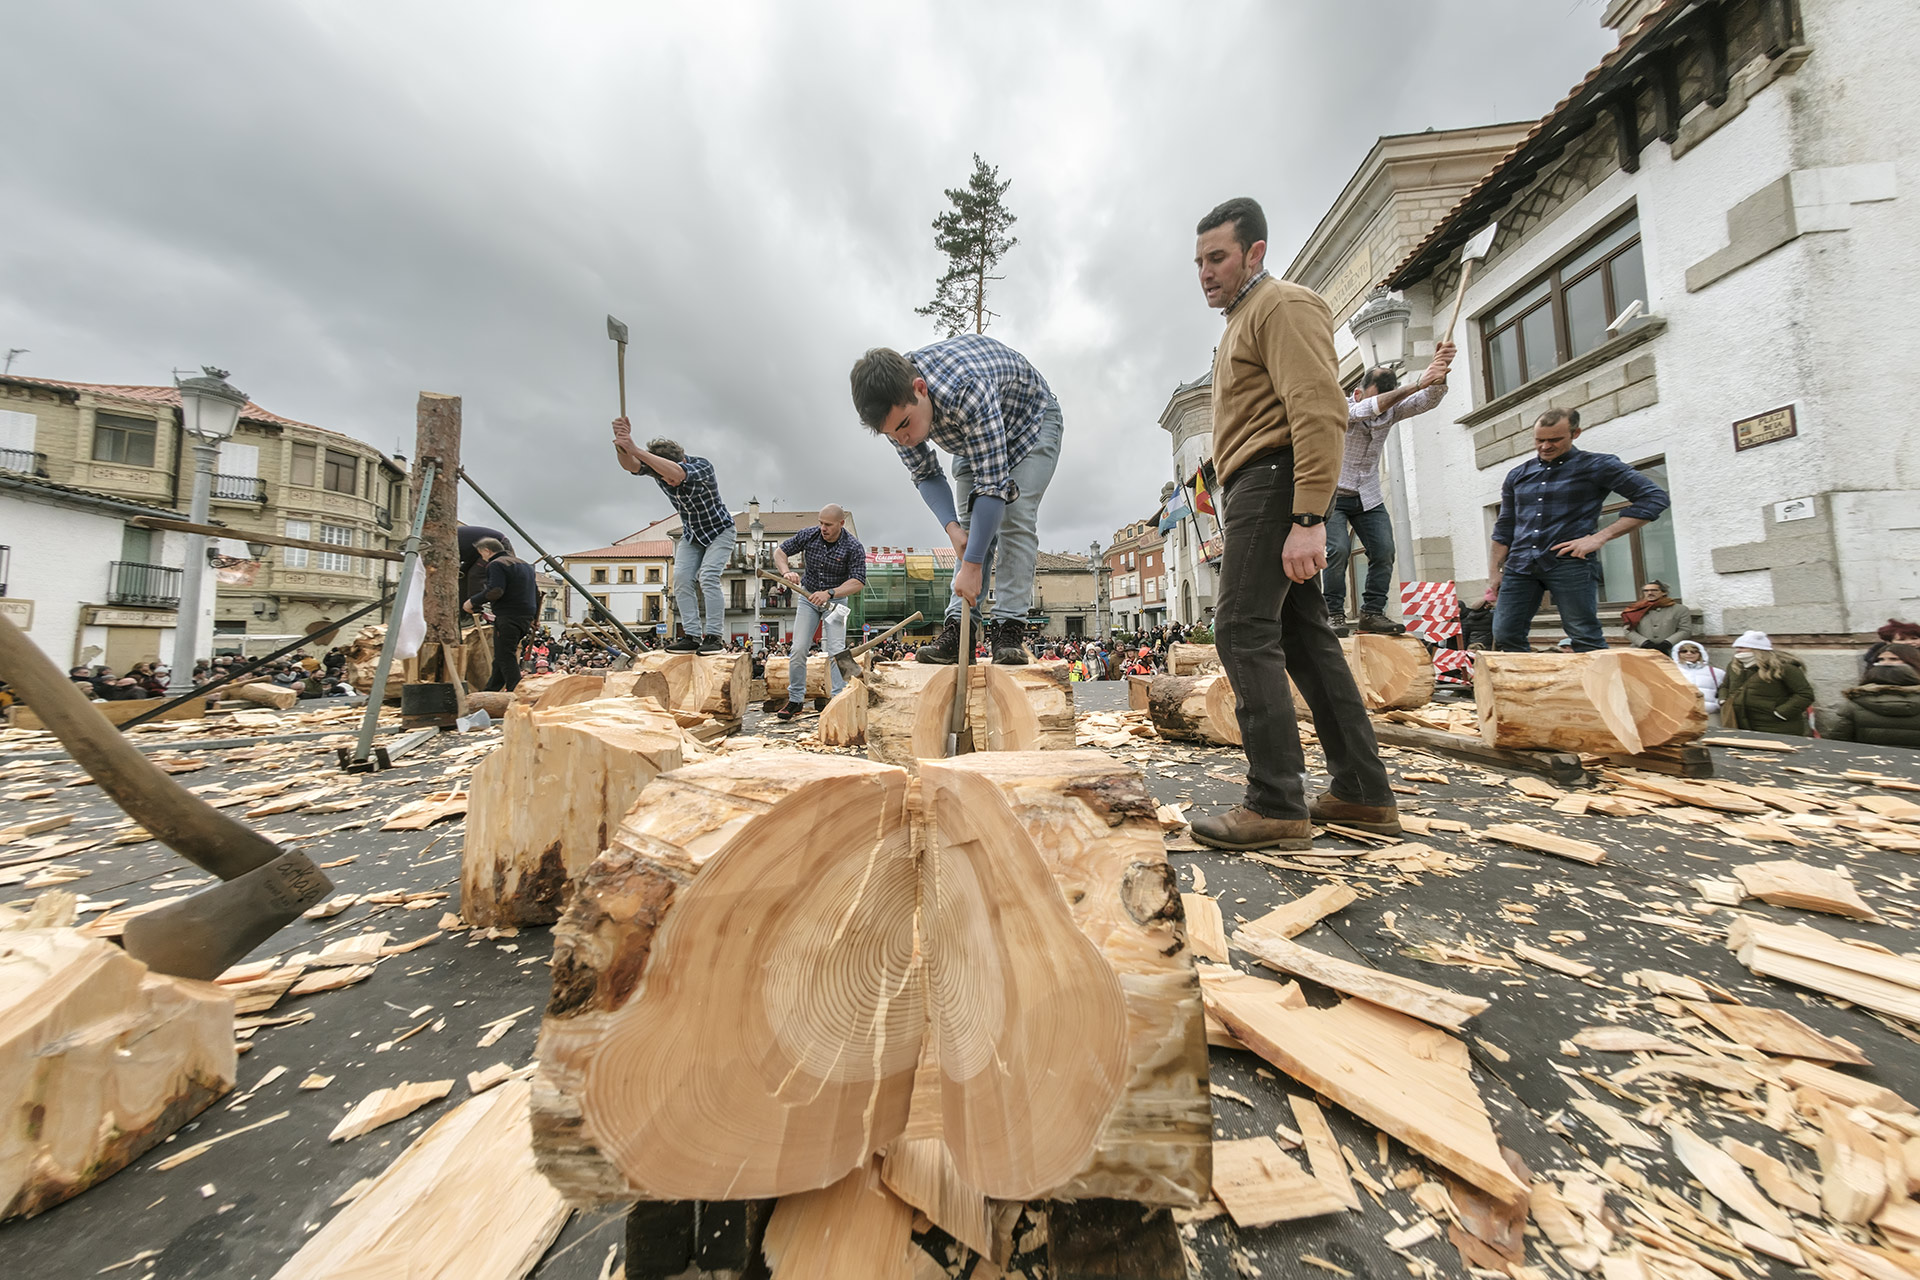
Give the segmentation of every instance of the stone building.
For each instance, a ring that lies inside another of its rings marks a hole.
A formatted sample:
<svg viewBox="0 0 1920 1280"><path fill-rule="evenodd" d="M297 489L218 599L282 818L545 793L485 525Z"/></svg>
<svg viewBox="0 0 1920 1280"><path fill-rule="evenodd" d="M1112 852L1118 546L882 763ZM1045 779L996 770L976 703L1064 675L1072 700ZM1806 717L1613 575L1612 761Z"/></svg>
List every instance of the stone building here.
<svg viewBox="0 0 1920 1280"><path fill-rule="evenodd" d="M1086 555L1040 551L1037 556L1034 595L1028 619L1029 632L1034 635L1073 640L1092 638L1097 634L1097 614L1100 592L1099 562Z"/></svg>
<svg viewBox="0 0 1920 1280"><path fill-rule="evenodd" d="M1157 529L1160 512L1151 517L1130 523L1115 532L1103 554L1111 580L1111 612L1109 631L1132 632L1163 624L1167 619L1168 579L1162 557L1165 541Z"/></svg>
<svg viewBox="0 0 1920 1280"><path fill-rule="evenodd" d="M1920 287L1920 206L1901 187L1900 169L1920 141L1920 99L1893 69L1920 59L1920 11L1865 0L1615 0L1606 13L1621 42L1385 276L1411 307L1410 336L1429 338L1455 296L1460 245L1495 219L1500 231L1464 297L1454 389L1431 429L1402 433L1416 573L1478 595L1488 577L1488 534L1505 474L1529 452L1532 422L1549 406L1580 410L1583 448L1622 456L1667 487L1674 505L1662 520L1606 545L1602 601L1610 626L1642 580L1656 576L1694 607L1714 644L1755 627L1807 660L1823 702L1853 678L1853 653L1887 617L1920 614L1920 451L1909 415L1886 406L1883 373L1920 367L1920 336L1891 322Z"/></svg>
<svg viewBox="0 0 1920 1280"><path fill-rule="evenodd" d="M1180 519L1163 537L1170 619L1190 626L1210 624L1213 616L1216 572L1220 550L1220 525L1212 515L1191 510L1192 495L1190 480L1212 456L1211 371L1176 388L1158 422L1170 435L1175 479L1162 488L1162 505L1170 501L1175 483L1186 487L1189 515Z"/></svg>
<svg viewBox="0 0 1920 1280"><path fill-rule="evenodd" d="M211 493L210 520L234 530L217 545L228 563L215 574L214 650L263 653L380 599L397 577L398 563L354 556L352 549L397 547L406 540L408 488L403 462L348 436L280 416L249 402L233 437L221 443ZM192 444L180 424L180 397L175 387L106 385L0 375L0 469L172 512L182 519L191 506L194 472ZM158 564L152 549L158 536L129 526L114 572L128 580L112 588L123 595ZM248 532L263 532L336 544L340 552L274 547L256 561L247 547Z"/></svg>

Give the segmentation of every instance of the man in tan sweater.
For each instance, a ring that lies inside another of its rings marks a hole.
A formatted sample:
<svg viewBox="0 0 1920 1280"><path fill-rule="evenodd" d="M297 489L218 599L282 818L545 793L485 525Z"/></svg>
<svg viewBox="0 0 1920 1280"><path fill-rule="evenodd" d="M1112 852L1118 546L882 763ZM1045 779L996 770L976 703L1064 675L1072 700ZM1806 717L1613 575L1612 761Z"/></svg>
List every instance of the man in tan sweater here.
<svg viewBox="0 0 1920 1280"><path fill-rule="evenodd" d="M1384 834L1399 834L1401 827L1369 719L1328 616L1318 577L1327 564L1325 519L1335 497L1349 412L1338 379L1330 308L1316 292L1270 276L1264 268L1266 221L1258 203L1242 197L1219 206L1199 222L1196 264L1207 301L1226 316L1226 330L1216 350L1212 380L1215 465L1225 497L1220 509L1225 536L1215 626L1219 659L1234 691L1249 773L1245 802L1225 814L1197 817L1191 827L1199 842L1226 850L1310 848L1313 822L1334 822ZM1304 794L1305 761L1289 685L1289 675L1312 711L1332 785L1309 805Z"/></svg>

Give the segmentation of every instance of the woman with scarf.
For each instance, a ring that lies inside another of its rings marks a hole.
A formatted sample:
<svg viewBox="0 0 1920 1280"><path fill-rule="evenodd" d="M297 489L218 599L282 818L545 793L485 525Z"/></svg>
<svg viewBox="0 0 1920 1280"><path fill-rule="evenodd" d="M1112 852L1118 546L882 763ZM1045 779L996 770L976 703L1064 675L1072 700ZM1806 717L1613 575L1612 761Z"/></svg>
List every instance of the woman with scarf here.
<svg viewBox="0 0 1920 1280"><path fill-rule="evenodd" d="M1721 703L1720 698L1726 675L1726 671L1712 666L1705 650L1698 642L1687 640L1675 644L1671 656L1682 675L1700 691L1703 698L1705 709L1716 725Z"/></svg>
<svg viewBox="0 0 1920 1280"><path fill-rule="evenodd" d="M1869 665L1858 684L1843 691L1840 702L1830 712L1822 711L1819 718L1823 737L1872 745L1920 749L1920 646L1891 640L1881 646L1874 662Z"/></svg>
<svg viewBox="0 0 1920 1280"><path fill-rule="evenodd" d="M1622 616L1630 647L1654 649L1670 655L1674 645L1692 636L1691 610L1682 603L1671 598L1663 581L1653 580L1643 585L1639 600L1623 609Z"/></svg>
<svg viewBox="0 0 1920 1280"><path fill-rule="evenodd" d="M1723 696L1723 723L1730 728L1794 736L1807 736L1806 713L1816 699L1802 662L1792 655L1775 651L1767 634L1749 630L1734 642L1734 658L1728 667Z"/></svg>

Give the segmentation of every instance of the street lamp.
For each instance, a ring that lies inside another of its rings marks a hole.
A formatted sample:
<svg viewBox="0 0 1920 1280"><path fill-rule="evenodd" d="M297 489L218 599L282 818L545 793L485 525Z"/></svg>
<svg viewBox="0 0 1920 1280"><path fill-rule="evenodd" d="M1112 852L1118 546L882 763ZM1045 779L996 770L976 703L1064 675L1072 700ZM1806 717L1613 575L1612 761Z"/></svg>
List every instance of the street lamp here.
<svg viewBox="0 0 1920 1280"><path fill-rule="evenodd" d="M1405 358L1408 329L1412 308L1404 299L1393 295L1383 286L1375 290L1349 319L1348 326L1360 349L1364 368L1370 369L1381 366L1399 366Z"/></svg>
<svg viewBox="0 0 1920 1280"><path fill-rule="evenodd" d="M748 648L750 656L756 645L763 644L761 617L763 586L759 578L762 551L766 530L759 513L759 505L757 497L750 500L749 509L751 516L748 527L748 537L752 560L749 580L754 606L753 629Z"/></svg>
<svg viewBox="0 0 1920 1280"><path fill-rule="evenodd" d="M200 526L208 521L211 483L218 443L234 434L249 397L226 382L227 372L204 365L202 375L178 382L183 428L193 437L195 469L189 521ZM200 638L203 583L207 565L207 538L201 533L188 534L180 601L177 610L174 651L168 690L170 697L190 692L194 686L192 675Z"/></svg>
<svg viewBox="0 0 1920 1280"><path fill-rule="evenodd" d="M1093 585L1093 636L1097 641L1102 634L1100 624L1100 587L1101 583L1100 544L1095 541L1090 544L1089 561L1094 580Z"/></svg>

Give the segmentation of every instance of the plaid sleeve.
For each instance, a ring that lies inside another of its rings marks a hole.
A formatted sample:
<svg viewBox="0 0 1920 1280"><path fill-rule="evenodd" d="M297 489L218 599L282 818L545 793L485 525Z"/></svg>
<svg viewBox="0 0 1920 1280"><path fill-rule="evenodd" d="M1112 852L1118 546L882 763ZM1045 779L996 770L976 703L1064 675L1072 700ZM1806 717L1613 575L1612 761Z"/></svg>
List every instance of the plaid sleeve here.
<svg viewBox="0 0 1920 1280"><path fill-rule="evenodd" d="M976 379L969 382L952 408L966 423L964 448L973 470L973 493L975 497L988 496L1011 502L1017 496L1007 452L1007 432L999 397L991 385Z"/></svg>
<svg viewBox="0 0 1920 1280"><path fill-rule="evenodd" d="M810 528L801 530L780 543L780 550L785 554L791 556L804 549L807 542L807 535L813 530Z"/></svg>
<svg viewBox="0 0 1920 1280"><path fill-rule="evenodd" d="M1616 456L1610 462L1600 477L1611 491L1629 499L1631 505L1620 515L1650 521L1658 518L1670 505L1670 496L1644 474Z"/></svg>
<svg viewBox="0 0 1920 1280"><path fill-rule="evenodd" d="M945 480L946 476L935 451L927 443L923 442L910 448L895 446L899 455L909 471L912 481L917 485L927 480Z"/></svg>
<svg viewBox="0 0 1920 1280"><path fill-rule="evenodd" d="M714 483L716 474L712 464L704 458L690 456L680 463L687 477L682 483L693 482Z"/></svg>
<svg viewBox="0 0 1920 1280"><path fill-rule="evenodd" d="M1439 404L1444 397L1447 389L1444 383L1437 383L1432 386L1419 390L1401 400L1391 411L1392 420L1396 422L1428 411Z"/></svg>
<svg viewBox="0 0 1920 1280"><path fill-rule="evenodd" d="M866 556L864 545L855 540L849 550L849 557L847 567L847 579L858 579L863 584L867 582L866 563Z"/></svg>
<svg viewBox="0 0 1920 1280"><path fill-rule="evenodd" d="M1514 479L1519 468L1509 471L1503 482L1500 508L1491 535L1491 541L1502 546L1511 547L1514 539L1515 510L1514 491Z"/></svg>

